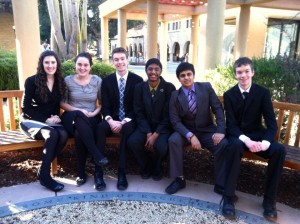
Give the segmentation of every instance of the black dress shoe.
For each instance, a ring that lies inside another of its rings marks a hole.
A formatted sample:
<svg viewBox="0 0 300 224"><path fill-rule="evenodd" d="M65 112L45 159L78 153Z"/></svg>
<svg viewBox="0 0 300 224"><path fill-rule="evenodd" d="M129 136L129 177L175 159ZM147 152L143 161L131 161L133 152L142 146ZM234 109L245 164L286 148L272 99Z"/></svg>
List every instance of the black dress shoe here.
<svg viewBox="0 0 300 224"><path fill-rule="evenodd" d="M141 173L141 178L144 179L149 179L151 176L151 170L147 168L144 168Z"/></svg>
<svg viewBox="0 0 300 224"><path fill-rule="evenodd" d="M274 222L277 218L276 202L266 199L264 199L263 203L264 213L263 211L263 216L268 220Z"/></svg>
<svg viewBox="0 0 300 224"><path fill-rule="evenodd" d="M52 191L56 192L61 191L64 187L64 185L59 183L52 179L52 176L51 178L50 174L46 176L43 176L38 173L38 178L41 185Z"/></svg>
<svg viewBox="0 0 300 224"><path fill-rule="evenodd" d="M99 190L97 191L101 191L105 189L106 187L106 183L104 182L103 175L102 177L100 176L96 176L98 175L94 176L94 189Z"/></svg>
<svg viewBox="0 0 300 224"><path fill-rule="evenodd" d="M108 164L109 161L108 161L107 157L104 157L100 160L96 160L94 161L96 165L100 166L104 166L104 165Z"/></svg>
<svg viewBox="0 0 300 224"><path fill-rule="evenodd" d="M169 194L173 194L182 189L186 187L186 183L185 179L184 179L177 177L165 190L166 193Z"/></svg>
<svg viewBox="0 0 300 224"><path fill-rule="evenodd" d="M87 181L86 177L80 178L82 177L77 177L76 180L76 185L79 186L80 186L86 183L86 179Z"/></svg>
<svg viewBox="0 0 300 224"><path fill-rule="evenodd" d="M118 174L117 189L122 191L127 189L128 185L127 179L125 174L126 173L122 172Z"/></svg>
<svg viewBox="0 0 300 224"><path fill-rule="evenodd" d="M222 213L224 217L228 219L233 220L235 219L235 208L233 200L234 197L223 196L222 200L221 200L220 204L222 204Z"/></svg>
<svg viewBox="0 0 300 224"><path fill-rule="evenodd" d="M218 185L215 185L214 188L214 192L223 196L224 194L224 188ZM235 204L238 200L238 196L236 195L234 195L232 199Z"/></svg>

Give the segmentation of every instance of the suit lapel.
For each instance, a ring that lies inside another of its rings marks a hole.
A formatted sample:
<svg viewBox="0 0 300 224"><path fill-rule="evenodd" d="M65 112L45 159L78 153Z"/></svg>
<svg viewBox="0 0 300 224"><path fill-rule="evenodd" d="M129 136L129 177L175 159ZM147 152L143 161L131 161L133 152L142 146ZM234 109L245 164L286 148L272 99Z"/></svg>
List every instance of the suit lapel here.
<svg viewBox="0 0 300 224"><path fill-rule="evenodd" d="M166 93L163 92L165 91L164 88L164 83L162 79L161 78L159 85L153 98L152 99L153 103L157 102L160 98L161 100L162 95Z"/></svg>
<svg viewBox="0 0 300 224"><path fill-rule="evenodd" d="M152 108L152 104L151 106L152 102L151 97L152 97L149 89L149 85L148 82L144 82L143 87L143 89L142 94L144 95L143 99L145 102L146 108Z"/></svg>
<svg viewBox="0 0 300 224"><path fill-rule="evenodd" d="M119 97L119 88L116 74L117 73L113 74L112 80L113 82L112 87L117 96Z"/></svg>
<svg viewBox="0 0 300 224"><path fill-rule="evenodd" d="M182 91L182 87L180 87L178 96L178 100L182 107L184 113L188 112L188 105L187 98L183 90Z"/></svg>

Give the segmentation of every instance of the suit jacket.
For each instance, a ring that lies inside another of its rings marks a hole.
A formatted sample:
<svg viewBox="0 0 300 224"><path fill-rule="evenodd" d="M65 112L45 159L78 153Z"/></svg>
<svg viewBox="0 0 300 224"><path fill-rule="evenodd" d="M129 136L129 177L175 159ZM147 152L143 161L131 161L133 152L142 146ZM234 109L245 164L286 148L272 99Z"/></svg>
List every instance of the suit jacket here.
<svg viewBox="0 0 300 224"><path fill-rule="evenodd" d="M161 133L170 133L172 129L169 119L169 102L171 94L176 88L172 83L167 82L160 76L160 82L155 94L153 98L151 94L148 81L139 84L135 86L134 101L134 111L136 115L136 119L139 130L144 133L154 132Z"/></svg>
<svg viewBox="0 0 300 224"><path fill-rule="evenodd" d="M195 87L197 108L197 112L195 117L189 112L188 105L187 97L183 91L182 87L178 90L173 92L170 101L169 111L170 115L170 120L172 124L174 130L185 136L189 131L194 132L214 132L221 133L225 134L225 120L222 105L217 96L210 83L206 82L194 82ZM214 122L214 117L212 116L212 112L215 116L216 120L216 125Z"/></svg>
<svg viewBox="0 0 300 224"><path fill-rule="evenodd" d="M250 89L249 93L248 98L245 103L239 88L238 85L236 85L224 93L224 101L226 118L227 130L227 134L238 137L243 134L244 134L254 140L266 140L272 142L274 139L277 129L277 125L272 103L269 91L263 87L253 83ZM264 126L262 120L262 116L264 119L266 127Z"/></svg>
<svg viewBox="0 0 300 224"><path fill-rule="evenodd" d="M103 78L101 89L101 102L102 106L101 108L101 112L104 118L107 116L111 116L115 120L119 120L119 89L117 80L116 73L113 73ZM132 119L134 118L133 103L134 89L135 85L143 81L141 77L129 71L125 86L124 97L124 102L125 116Z"/></svg>

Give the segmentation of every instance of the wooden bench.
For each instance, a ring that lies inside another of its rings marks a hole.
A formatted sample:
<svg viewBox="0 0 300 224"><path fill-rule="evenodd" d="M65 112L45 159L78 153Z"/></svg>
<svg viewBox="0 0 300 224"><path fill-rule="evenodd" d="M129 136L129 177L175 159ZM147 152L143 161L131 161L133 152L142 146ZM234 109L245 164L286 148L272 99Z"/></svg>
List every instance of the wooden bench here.
<svg viewBox="0 0 300 224"><path fill-rule="evenodd" d="M23 91L19 90L15 90L11 91L0 91L0 111L1 109L0 118L0 152L37 148L41 148L44 144L44 140L33 140L24 135L18 128L18 119L22 111L21 107ZM273 105L277 116L278 130L275 139L285 145L287 150L287 154L285 162L285 166L293 169L300 170L300 147L299 143L300 133L300 105L287 103L277 102L273 101ZM107 144L119 144L119 137L109 137L107 140ZM244 157L252 159L264 160L261 158L252 153L245 152ZM57 175L57 161L55 160L52 164L52 173ZM67 143L67 145L74 145L74 139L70 138ZM223 102L222 96L218 98Z"/></svg>
<svg viewBox="0 0 300 224"><path fill-rule="evenodd" d="M19 123L19 117L22 112L22 106L21 108L23 94L23 90L13 90L9 91L0 91L0 145L0 152L31 149L38 149L42 148L44 144L44 140L34 140L26 136L22 132L18 127ZM114 145L119 144L120 139L116 136L107 138L106 143ZM55 175L57 174L57 158L52 163L52 174ZM74 145L74 138L69 138L67 142L66 146L70 146Z"/></svg>

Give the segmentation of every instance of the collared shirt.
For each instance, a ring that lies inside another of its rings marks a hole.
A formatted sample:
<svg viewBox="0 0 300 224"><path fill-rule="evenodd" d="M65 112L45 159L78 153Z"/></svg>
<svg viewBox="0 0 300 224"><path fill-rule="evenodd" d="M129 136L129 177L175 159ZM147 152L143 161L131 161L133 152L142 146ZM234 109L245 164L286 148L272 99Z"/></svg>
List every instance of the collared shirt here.
<svg viewBox="0 0 300 224"><path fill-rule="evenodd" d="M119 88L120 88L120 79L121 77L124 78L124 88L126 86L126 82L128 77L128 70L123 76L119 75L116 71L116 75Z"/></svg>
<svg viewBox="0 0 300 224"><path fill-rule="evenodd" d="M160 83L160 80L159 80L157 85L153 88L152 88L149 83L149 88L150 92L154 89L156 92L157 90L157 89Z"/></svg>
<svg viewBox="0 0 300 224"><path fill-rule="evenodd" d="M189 89L188 89L184 87L182 87L183 92L185 93L186 97L188 97L188 95ZM192 92L194 95L195 96L196 95L195 91L195 87L193 83L191 87Z"/></svg>

